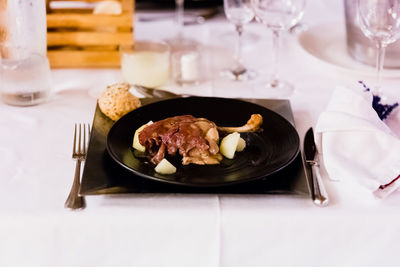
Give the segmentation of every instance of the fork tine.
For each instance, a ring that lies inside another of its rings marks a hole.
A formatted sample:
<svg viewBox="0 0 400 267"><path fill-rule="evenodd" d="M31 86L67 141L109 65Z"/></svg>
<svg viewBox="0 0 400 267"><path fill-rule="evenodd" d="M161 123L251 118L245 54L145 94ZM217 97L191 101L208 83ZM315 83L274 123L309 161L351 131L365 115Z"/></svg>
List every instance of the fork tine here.
<svg viewBox="0 0 400 267"><path fill-rule="evenodd" d="M79 124L79 136L78 134L79 144L78 153L81 154L82 153L81 144L81 132L82 132L81 128L81 124Z"/></svg>
<svg viewBox="0 0 400 267"><path fill-rule="evenodd" d="M87 155L86 154L86 124L83 124L83 144L82 142L83 148L83 154Z"/></svg>
<svg viewBox="0 0 400 267"><path fill-rule="evenodd" d="M87 126L88 132L87 141L86 148L86 152L87 154L87 150L89 145L91 133L90 125L88 122Z"/></svg>
<svg viewBox="0 0 400 267"><path fill-rule="evenodd" d="M76 144L77 128L77 124L75 123L74 131L73 146L73 157L76 153Z"/></svg>
<svg viewBox="0 0 400 267"><path fill-rule="evenodd" d="M88 122L87 127L88 131L87 140L86 149L87 151L90 140L90 132L91 134L90 125Z"/></svg>

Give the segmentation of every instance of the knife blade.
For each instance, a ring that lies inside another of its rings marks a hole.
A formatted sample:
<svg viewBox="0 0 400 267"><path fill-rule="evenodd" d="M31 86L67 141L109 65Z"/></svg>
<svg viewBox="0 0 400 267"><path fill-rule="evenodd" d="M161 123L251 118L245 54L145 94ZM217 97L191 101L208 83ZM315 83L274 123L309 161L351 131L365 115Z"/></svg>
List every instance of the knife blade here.
<svg viewBox="0 0 400 267"><path fill-rule="evenodd" d="M150 97L150 98L154 97L163 98L173 98L180 97L182 96L171 92L159 89L151 88L146 87L138 85L132 85L133 89L144 95L146 97Z"/></svg>
<svg viewBox="0 0 400 267"><path fill-rule="evenodd" d="M321 178L319 167L320 166L318 161L316 145L315 145L313 129L311 127L306 133L304 140L304 144L303 147L305 163L307 171L307 176L310 183L312 194L312 198L314 203L319 206L326 206L329 201L328 197L327 192Z"/></svg>

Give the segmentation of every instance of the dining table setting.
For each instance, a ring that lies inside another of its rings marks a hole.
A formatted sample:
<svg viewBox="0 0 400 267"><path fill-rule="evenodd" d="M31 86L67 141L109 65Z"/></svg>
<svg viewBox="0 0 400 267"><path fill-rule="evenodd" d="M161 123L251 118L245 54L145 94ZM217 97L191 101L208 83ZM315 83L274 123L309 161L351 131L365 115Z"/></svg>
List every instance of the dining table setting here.
<svg viewBox="0 0 400 267"><path fill-rule="evenodd" d="M0 266L199 266L203 267L284 266L397 266L400 213L400 0L119 0L39 0L0 2Z"/></svg>

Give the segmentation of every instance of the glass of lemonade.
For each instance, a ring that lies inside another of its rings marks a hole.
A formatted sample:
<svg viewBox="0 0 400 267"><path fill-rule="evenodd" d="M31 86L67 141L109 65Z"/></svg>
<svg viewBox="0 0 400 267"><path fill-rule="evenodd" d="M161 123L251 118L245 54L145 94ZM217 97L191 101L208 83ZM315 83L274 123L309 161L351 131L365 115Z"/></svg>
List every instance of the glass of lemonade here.
<svg viewBox="0 0 400 267"><path fill-rule="evenodd" d="M125 81L133 85L138 85L153 88L165 85L170 80L170 49L167 43L159 41L136 41L133 46L120 46L121 58L121 68L123 77Z"/></svg>

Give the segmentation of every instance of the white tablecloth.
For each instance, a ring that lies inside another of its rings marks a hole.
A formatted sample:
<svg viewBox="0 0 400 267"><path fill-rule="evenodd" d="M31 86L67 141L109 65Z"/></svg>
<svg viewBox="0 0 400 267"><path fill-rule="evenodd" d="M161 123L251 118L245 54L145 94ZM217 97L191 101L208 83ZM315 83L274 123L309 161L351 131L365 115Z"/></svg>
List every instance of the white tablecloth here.
<svg viewBox="0 0 400 267"><path fill-rule="evenodd" d="M87 208L76 213L62 208L71 186L75 163L71 159L73 127L75 122L92 122L97 94L107 85L122 80L119 69L87 70L53 70L54 96L46 104L21 109L0 103L0 266L197 266L201 267L290 266L398 266L397 256L400 237L398 226L400 222L400 191L383 200L377 200L360 187L329 180L323 171L323 179L330 197L330 205L325 208L316 207L309 198L283 195L260 195L256 196L232 195L190 195L168 194L92 196L87 198ZM301 50L294 35L286 35L282 47L281 76L295 84L295 94L290 98L298 132L301 138L310 126L315 126L319 114L326 105L335 85L355 85L360 78L373 83L374 77L360 77L351 72L343 71L315 59ZM234 28L221 17L199 26L191 26L186 29L187 35L194 36L207 45L204 54L208 81L196 87L167 86L170 90L200 95L231 97L262 97L262 93L249 84L221 82L213 70L228 64L234 42L225 34ZM261 80L270 69L271 38L265 26L253 23L245 28L245 32L255 34L256 38L253 42L245 41L244 52L246 64L257 71ZM343 26L342 1L315 1L309 1L304 20L308 27L324 22L338 21L338 27ZM137 39L166 38L173 36L172 22L136 23L135 30ZM400 99L399 75L384 80L386 92Z"/></svg>

